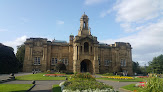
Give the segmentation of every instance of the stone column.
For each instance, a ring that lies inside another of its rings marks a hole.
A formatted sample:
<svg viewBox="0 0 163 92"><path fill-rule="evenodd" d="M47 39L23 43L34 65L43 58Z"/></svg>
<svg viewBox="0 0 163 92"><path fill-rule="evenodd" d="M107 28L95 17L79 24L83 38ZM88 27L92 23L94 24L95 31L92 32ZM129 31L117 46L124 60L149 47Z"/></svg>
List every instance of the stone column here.
<svg viewBox="0 0 163 92"><path fill-rule="evenodd" d="M99 66L98 62L99 64L98 59L98 46L94 46L94 57L93 68L93 72L94 74L99 73Z"/></svg>

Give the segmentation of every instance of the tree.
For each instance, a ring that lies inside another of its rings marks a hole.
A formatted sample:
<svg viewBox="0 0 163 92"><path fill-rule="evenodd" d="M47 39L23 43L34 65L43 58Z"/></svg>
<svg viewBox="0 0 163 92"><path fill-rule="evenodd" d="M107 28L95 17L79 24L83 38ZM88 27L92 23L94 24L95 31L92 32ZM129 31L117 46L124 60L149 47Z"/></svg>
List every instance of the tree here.
<svg viewBox="0 0 163 92"><path fill-rule="evenodd" d="M21 71L23 67L24 58L25 54L25 45L23 44L18 46L17 45L17 50L16 57L19 61L21 64L19 68L20 68Z"/></svg>
<svg viewBox="0 0 163 92"><path fill-rule="evenodd" d="M60 62L56 64L56 71L57 69L59 73L61 70L66 70L66 67L64 63Z"/></svg>
<svg viewBox="0 0 163 92"><path fill-rule="evenodd" d="M147 72L158 73L163 73L163 55L162 54L157 57L154 57L152 61L148 62L149 66L147 70L149 71Z"/></svg>
<svg viewBox="0 0 163 92"><path fill-rule="evenodd" d="M141 70L138 62L134 62L133 60L133 72L136 73L141 74L143 72Z"/></svg>
<svg viewBox="0 0 163 92"><path fill-rule="evenodd" d="M11 47L6 46L2 44L0 44L0 73L3 73L1 74L6 73L13 73L18 72L19 67L19 63L16 57L15 56L14 51L13 53L13 48Z"/></svg>

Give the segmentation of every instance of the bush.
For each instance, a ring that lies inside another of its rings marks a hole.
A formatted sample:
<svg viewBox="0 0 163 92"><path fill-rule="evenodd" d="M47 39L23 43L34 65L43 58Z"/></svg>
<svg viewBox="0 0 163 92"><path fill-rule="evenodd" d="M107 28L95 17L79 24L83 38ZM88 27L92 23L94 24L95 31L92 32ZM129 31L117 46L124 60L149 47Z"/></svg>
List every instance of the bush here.
<svg viewBox="0 0 163 92"><path fill-rule="evenodd" d="M147 79L147 84L145 86L143 90L145 91L143 92L163 92L163 82L159 77L158 78L156 74L150 74L149 77L148 81Z"/></svg>
<svg viewBox="0 0 163 92"><path fill-rule="evenodd" d="M56 70L58 70L58 72L63 71L61 70L66 70L66 67L64 63L60 62L56 64Z"/></svg>
<svg viewBox="0 0 163 92"><path fill-rule="evenodd" d="M67 81L64 83L65 87L64 89L73 90L73 91L78 89L78 90L82 91L80 90L93 89L101 89L99 90L108 88L112 89L114 87L110 86L109 86L105 84L95 81L83 80L85 81Z"/></svg>
<svg viewBox="0 0 163 92"><path fill-rule="evenodd" d="M71 75L69 79L72 80L88 80L95 81L95 78L89 73L76 73L73 75Z"/></svg>

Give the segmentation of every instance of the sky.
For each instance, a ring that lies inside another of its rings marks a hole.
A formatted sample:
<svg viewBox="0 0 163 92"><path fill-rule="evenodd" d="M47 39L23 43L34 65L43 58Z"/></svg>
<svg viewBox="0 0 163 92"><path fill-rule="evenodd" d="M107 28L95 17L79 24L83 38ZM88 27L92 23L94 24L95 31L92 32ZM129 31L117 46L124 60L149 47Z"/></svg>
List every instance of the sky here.
<svg viewBox="0 0 163 92"><path fill-rule="evenodd" d="M132 57L133 61L137 61L141 65L143 66L153 59L153 58L163 53L163 0L0 0L0 43L14 48L15 54L17 50L17 46L23 44L27 38L33 37L37 37L46 38L51 41L54 39L59 40L64 40L68 42L70 34L76 35L78 34L78 30L80 26L80 20L81 16L85 13L89 18L89 26L91 30L92 35L97 37L99 42L103 42L109 44L113 44L116 42L129 42L132 47Z"/></svg>

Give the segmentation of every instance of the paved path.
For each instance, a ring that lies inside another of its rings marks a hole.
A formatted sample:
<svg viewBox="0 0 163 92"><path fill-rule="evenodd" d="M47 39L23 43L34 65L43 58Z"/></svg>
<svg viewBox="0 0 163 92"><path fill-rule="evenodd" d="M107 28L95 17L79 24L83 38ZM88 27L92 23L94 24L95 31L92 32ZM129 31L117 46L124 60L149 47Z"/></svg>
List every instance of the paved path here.
<svg viewBox="0 0 163 92"><path fill-rule="evenodd" d="M135 84L139 82L119 82L107 80L102 80L98 79L97 81L105 83L105 84L113 86L114 89L121 92L127 92L118 88L120 88L120 87L131 84Z"/></svg>
<svg viewBox="0 0 163 92"><path fill-rule="evenodd" d="M33 89L29 92L51 92L52 88L52 85L61 83L63 81L36 81L36 84L34 88L31 88ZM4 84L30 84L33 82L31 81L22 81L14 80L16 81L12 81L3 83Z"/></svg>

